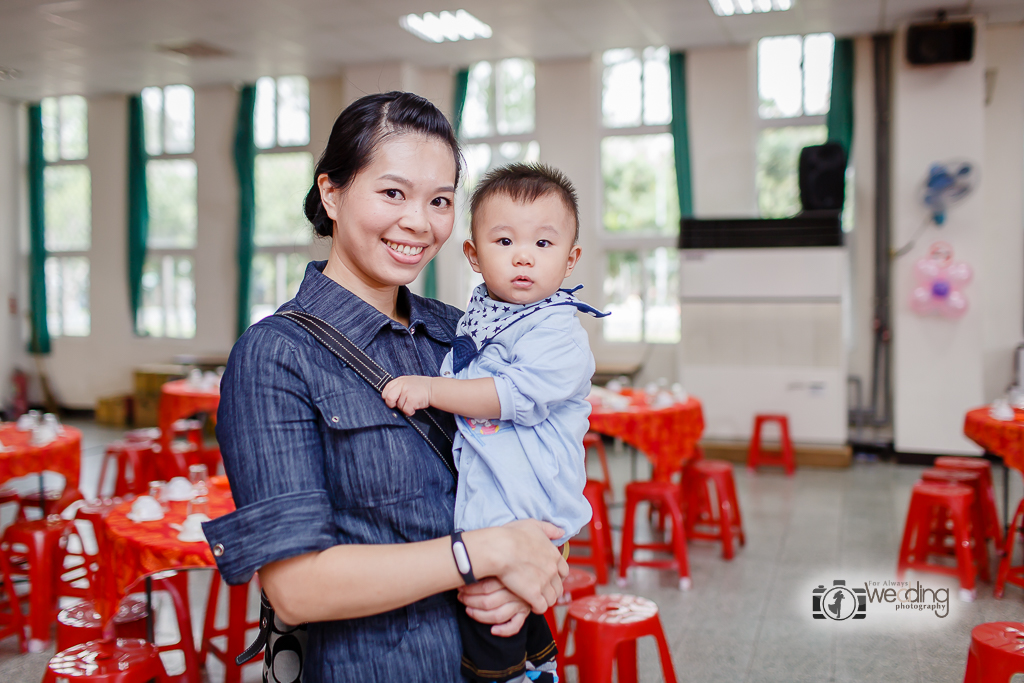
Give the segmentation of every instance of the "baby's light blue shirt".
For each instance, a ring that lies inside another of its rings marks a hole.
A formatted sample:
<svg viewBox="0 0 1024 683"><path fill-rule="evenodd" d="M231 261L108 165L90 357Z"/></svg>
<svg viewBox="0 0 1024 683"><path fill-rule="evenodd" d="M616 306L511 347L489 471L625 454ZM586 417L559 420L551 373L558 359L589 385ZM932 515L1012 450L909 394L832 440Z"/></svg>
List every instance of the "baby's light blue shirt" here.
<svg viewBox="0 0 1024 683"><path fill-rule="evenodd" d="M591 405L586 401L595 367L587 336L564 292L559 294L558 303L541 303L517 307L490 300L481 284L460 324L459 335L473 332L469 324L475 307L500 305L497 321L492 314L489 330L500 330L460 372L453 374L453 352L442 362L441 375L461 379L494 378L501 409L500 420L476 420L457 415L458 432L452 449L459 472L454 526L466 530L495 526L519 519L531 518L551 522L565 531L559 545L578 533L591 518L592 510L582 492L587 481L582 440L588 429ZM502 330L502 322L513 321ZM526 316L532 306L539 308Z"/></svg>

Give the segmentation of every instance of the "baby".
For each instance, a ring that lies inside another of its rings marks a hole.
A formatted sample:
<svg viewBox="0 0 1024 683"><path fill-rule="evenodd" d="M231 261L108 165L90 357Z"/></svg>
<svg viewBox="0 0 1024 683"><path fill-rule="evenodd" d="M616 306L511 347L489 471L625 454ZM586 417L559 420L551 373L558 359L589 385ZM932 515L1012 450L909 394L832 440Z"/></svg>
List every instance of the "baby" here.
<svg viewBox="0 0 1024 683"><path fill-rule="evenodd" d="M575 314L579 310L599 317L603 315L560 288L580 259L578 206L575 189L563 173L544 165L514 164L489 172L471 196L471 238L464 243L464 254L484 281L473 294L450 353L443 362L440 377L398 377L384 388L384 400L407 413L430 406L456 414L458 428L453 451L459 473L455 513L456 529L471 530L529 518L551 522L565 532L557 544L562 545L590 520L592 510L583 495L586 478L582 440L588 428L590 405L586 400L595 366L587 335ZM490 628L471 619L460 609L459 620L464 650L462 673L471 681L554 681L556 647L543 615L530 614L519 633L508 638L491 635Z"/></svg>

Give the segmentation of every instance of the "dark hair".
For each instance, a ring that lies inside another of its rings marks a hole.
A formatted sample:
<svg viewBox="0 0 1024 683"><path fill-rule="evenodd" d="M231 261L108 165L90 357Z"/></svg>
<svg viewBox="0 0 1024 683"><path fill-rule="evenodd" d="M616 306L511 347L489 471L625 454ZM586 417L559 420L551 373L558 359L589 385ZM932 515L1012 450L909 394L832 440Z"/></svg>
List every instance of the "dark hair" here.
<svg viewBox="0 0 1024 683"><path fill-rule="evenodd" d="M355 101L340 114L334 124L328 143L315 168L313 183L305 199L304 210L317 235L328 238L333 232L333 222L324 209L317 180L325 172L333 184L342 189L348 187L356 175L372 161L374 152L388 136L405 133L417 133L438 138L451 148L456 168L455 184L457 188L461 171L461 153L452 127L442 112L428 100L412 93L394 91L386 93L367 95Z"/></svg>
<svg viewBox="0 0 1024 683"><path fill-rule="evenodd" d="M475 227L475 216L484 200L496 194L503 194L516 202L529 203L549 194L556 194L574 218L575 224L574 244L579 239L579 213L577 193L572 183L564 173L550 166L537 163L513 163L489 171L475 189L470 200L470 209L472 217L471 228Z"/></svg>

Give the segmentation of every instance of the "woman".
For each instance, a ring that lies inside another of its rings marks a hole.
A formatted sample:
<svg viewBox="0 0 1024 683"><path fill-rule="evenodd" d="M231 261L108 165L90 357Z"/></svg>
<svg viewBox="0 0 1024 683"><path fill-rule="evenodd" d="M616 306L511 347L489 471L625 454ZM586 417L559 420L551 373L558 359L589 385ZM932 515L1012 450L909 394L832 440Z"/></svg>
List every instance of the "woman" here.
<svg viewBox="0 0 1024 683"><path fill-rule="evenodd" d="M453 606L454 591L465 583L453 557L452 526L456 479L422 437L384 403L376 391L338 360L309 333L283 316L271 316L250 327L234 347L222 384L217 434L238 511L204 525L221 573L229 583L247 582L255 570L279 617L289 623L310 622L304 681L458 681L461 647ZM394 92L361 98L338 116L304 207L318 235L333 237L328 261L309 264L296 298L281 307L317 315L340 330L392 375L436 374L452 342L460 311L410 293L407 288L452 232L460 153L450 125L436 107L416 95ZM529 611L542 612L556 601L568 568L550 541L562 533L551 525L530 520L462 534L476 578L491 577L460 593L474 619L495 625L495 633L515 633Z"/></svg>

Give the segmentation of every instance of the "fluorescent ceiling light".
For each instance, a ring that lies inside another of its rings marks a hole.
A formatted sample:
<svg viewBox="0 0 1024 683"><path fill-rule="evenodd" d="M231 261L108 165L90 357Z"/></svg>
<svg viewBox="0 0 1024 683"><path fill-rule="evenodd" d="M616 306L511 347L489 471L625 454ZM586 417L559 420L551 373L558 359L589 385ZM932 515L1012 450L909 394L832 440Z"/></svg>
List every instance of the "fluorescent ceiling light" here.
<svg viewBox="0 0 1024 683"><path fill-rule="evenodd" d="M444 41L472 40L479 38L489 38L493 34L490 26L484 23L465 10L460 9L454 12L442 11L438 14L428 12L423 15L410 14L400 17L399 22L403 28L420 38L429 42L440 43Z"/></svg>
<svg viewBox="0 0 1024 683"><path fill-rule="evenodd" d="M711 7L717 16L730 16L738 14L764 13L774 11L786 11L792 7L793 0L709 0Z"/></svg>

